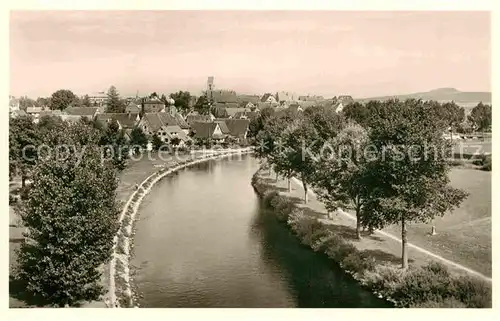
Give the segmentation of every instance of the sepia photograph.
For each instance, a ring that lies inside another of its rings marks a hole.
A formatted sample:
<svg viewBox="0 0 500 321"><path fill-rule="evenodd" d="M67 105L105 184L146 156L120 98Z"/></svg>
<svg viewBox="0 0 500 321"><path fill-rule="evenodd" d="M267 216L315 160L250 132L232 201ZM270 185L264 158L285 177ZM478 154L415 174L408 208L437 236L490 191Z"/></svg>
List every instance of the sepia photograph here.
<svg viewBox="0 0 500 321"><path fill-rule="evenodd" d="M331 308L390 309L413 308L492 308L492 55L490 11L248 10L75 10L10 10L9 15L9 113L8 117L9 177L9 263L8 308Z"/></svg>

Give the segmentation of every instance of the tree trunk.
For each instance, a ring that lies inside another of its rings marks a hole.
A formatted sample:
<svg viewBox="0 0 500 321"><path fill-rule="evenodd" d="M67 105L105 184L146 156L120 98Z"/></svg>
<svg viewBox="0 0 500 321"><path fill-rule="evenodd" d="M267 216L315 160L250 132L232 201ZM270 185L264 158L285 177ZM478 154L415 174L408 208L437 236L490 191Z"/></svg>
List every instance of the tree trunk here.
<svg viewBox="0 0 500 321"><path fill-rule="evenodd" d="M21 180L22 186L20 186L24 189L25 186L26 176L24 175L21 176Z"/></svg>
<svg viewBox="0 0 500 321"><path fill-rule="evenodd" d="M291 180L292 179L288 178L288 191L290 194L292 190L291 187Z"/></svg>
<svg viewBox="0 0 500 321"><path fill-rule="evenodd" d="M303 181L304 195L304 204L307 204L308 200L308 189L307 185L303 179L302 183Z"/></svg>
<svg viewBox="0 0 500 321"><path fill-rule="evenodd" d="M356 235L357 239L361 239L361 227L360 214L360 210L359 205L356 205Z"/></svg>
<svg viewBox="0 0 500 321"><path fill-rule="evenodd" d="M403 269L407 269L408 267L408 258L407 239L407 231L405 223L404 216L401 221L402 227L401 225L402 231L402 267Z"/></svg>
<svg viewBox="0 0 500 321"><path fill-rule="evenodd" d="M278 176L279 176L278 173L279 172L274 173L276 174L276 178L275 179L277 183L279 178Z"/></svg>

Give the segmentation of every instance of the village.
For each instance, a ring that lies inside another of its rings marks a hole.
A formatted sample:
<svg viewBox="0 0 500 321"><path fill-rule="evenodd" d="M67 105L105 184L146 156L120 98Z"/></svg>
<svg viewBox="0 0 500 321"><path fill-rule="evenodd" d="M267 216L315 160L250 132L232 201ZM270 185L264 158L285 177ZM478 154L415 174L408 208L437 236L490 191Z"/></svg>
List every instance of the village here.
<svg viewBox="0 0 500 321"><path fill-rule="evenodd" d="M108 96L106 92L102 92L81 96L79 105L72 103L63 109L52 109L48 104L42 105L26 97L20 99L10 96L9 114L11 118L29 115L36 124L44 117L54 116L71 123L76 122L83 118L89 121L95 121L104 127L112 121L117 123L120 130L124 131L126 139L130 140L132 129L138 128L149 137L148 150L153 149L152 139L155 135L165 144L171 144L179 148L183 148L206 143L248 145L247 137L251 120L257 118L263 108L271 108L276 113L287 110L300 111L312 106L327 106L340 113L345 106L354 101L351 96L340 96L329 99L317 95L299 96L287 92L265 93L261 95L237 94L234 90L218 89L214 86L214 77L208 77L206 88L201 97L190 96L187 105L180 108L178 103L170 97L161 99L156 92L146 97L128 97L122 98L123 112L112 112L107 106ZM31 101L33 105L21 107L19 102L25 99ZM87 100L87 106L81 106L83 100Z"/></svg>

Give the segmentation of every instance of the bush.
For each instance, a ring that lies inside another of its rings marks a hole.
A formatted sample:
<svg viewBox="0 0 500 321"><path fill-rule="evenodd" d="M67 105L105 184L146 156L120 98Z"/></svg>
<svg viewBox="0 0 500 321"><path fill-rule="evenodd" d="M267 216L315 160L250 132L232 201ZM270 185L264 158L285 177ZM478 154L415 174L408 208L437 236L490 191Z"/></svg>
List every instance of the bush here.
<svg viewBox="0 0 500 321"><path fill-rule="evenodd" d="M482 164L481 170L488 171L492 171L492 157L490 156L483 161L483 166Z"/></svg>
<svg viewBox="0 0 500 321"><path fill-rule="evenodd" d="M373 270L375 266L375 261L371 258L366 257L363 253L357 251L348 255L342 262L343 268L349 271L356 273L362 273L368 270Z"/></svg>
<svg viewBox="0 0 500 321"><path fill-rule="evenodd" d="M327 249L325 253L331 258L339 263L343 262L349 255L357 252L357 251L356 247L352 244L344 241L339 244L335 246L331 246Z"/></svg>
<svg viewBox="0 0 500 321"><path fill-rule="evenodd" d="M427 301L422 303L410 305L410 308L467 308L467 305L460 301L454 298L446 298L446 299L438 301Z"/></svg>
<svg viewBox="0 0 500 321"><path fill-rule="evenodd" d="M276 193L274 196L269 199L269 204L271 208L272 208L279 220L284 221L286 221L291 212L293 211L294 207L293 203L287 198L279 195Z"/></svg>
<svg viewBox="0 0 500 321"><path fill-rule="evenodd" d="M469 276L461 276L453 279L452 283L453 291L453 296L465 304L470 308L491 308L492 300L492 290L491 285L485 282Z"/></svg>
<svg viewBox="0 0 500 321"><path fill-rule="evenodd" d="M435 262L434 261L427 264L427 265L423 267L424 270L429 271L436 275L440 277L446 278L450 277L450 275L447 267L441 263Z"/></svg>

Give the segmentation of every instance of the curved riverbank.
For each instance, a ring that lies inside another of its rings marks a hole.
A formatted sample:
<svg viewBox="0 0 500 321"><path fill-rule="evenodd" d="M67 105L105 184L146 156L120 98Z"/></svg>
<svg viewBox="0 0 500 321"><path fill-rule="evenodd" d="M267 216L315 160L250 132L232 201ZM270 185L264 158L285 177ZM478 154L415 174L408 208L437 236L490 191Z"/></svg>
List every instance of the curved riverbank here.
<svg viewBox="0 0 500 321"><path fill-rule="evenodd" d="M109 296L106 301L107 307L131 307L133 304L132 293L130 281L130 272L129 265L131 249L131 245L133 237L133 226L136 219L138 208L144 197L150 192L152 187L159 181L166 176L186 167L211 160L236 155L247 154L253 151L250 147L241 149L213 151L207 155L206 153L196 159L182 162L176 162L168 168L163 168L155 172L142 181L138 188L128 198L119 218L120 227L118 232L114 239L113 253L109 266Z"/></svg>
<svg viewBox="0 0 500 321"><path fill-rule="evenodd" d="M356 241L354 230L349 226L327 222L325 213L311 207L311 202L303 205L301 200L284 191L262 168L257 171L252 179L252 185L267 207L273 211L277 218L284 222L303 243L317 252L324 253L363 286L377 295L391 302L397 307L471 307L478 308L491 307L491 285L474 277L454 275L446 266L427 260L427 265L418 265L412 264L407 271L401 270L398 265L399 261L398 257L386 252L380 240L373 236L365 236L363 242Z"/></svg>

